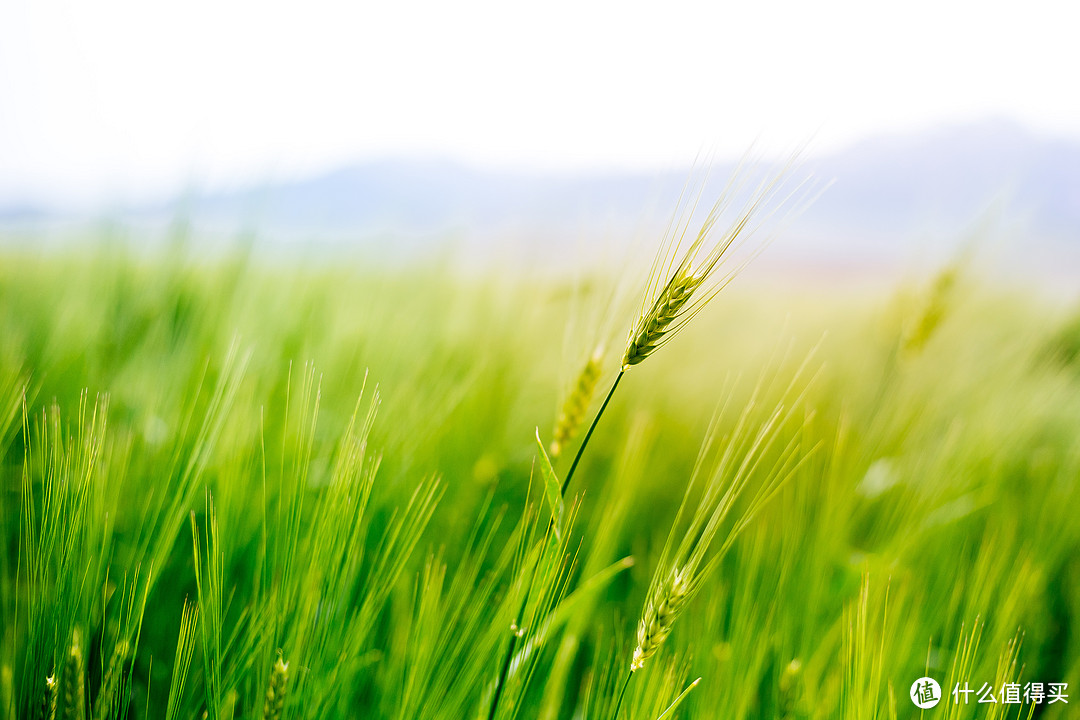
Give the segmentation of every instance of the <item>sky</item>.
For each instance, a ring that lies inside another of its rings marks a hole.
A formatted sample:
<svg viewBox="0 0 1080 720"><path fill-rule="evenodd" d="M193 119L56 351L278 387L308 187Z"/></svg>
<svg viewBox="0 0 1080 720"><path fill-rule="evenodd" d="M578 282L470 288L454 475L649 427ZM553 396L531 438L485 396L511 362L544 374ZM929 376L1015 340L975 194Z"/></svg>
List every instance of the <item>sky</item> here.
<svg viewBox="0 0 1080 720"><path fill-rule="evenodd" d="M1074 33L1080 13L1065 2L1007 3L952 1L885 3L859 1L699 3L565 2L309 2L284 4L261 1L0 0L0 203L60 201L90 203L164 196L186 187L231 185L314 174L346 163L398 156L447 158L483 168L565 172L682 167L701 153L724 158L738 156L753 144L762 153L783 153L809 143L809 153L825 153L867 137L994 118L1014 119L1032 130L1080 141L1080 96L1074 91L1080 55Z"/></svg>

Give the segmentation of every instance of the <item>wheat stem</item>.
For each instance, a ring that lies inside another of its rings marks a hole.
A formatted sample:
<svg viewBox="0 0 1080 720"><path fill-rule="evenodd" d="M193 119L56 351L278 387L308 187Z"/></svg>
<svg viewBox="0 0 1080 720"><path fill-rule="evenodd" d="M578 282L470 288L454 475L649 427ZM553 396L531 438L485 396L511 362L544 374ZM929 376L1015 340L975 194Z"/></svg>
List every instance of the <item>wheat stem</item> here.
<svg viewBox="0 0 1080 720"><path fill-rule="evenodd" d="M488 720L494 720L497 710L508 676L510 667L518 641L524 635L524 630L519 625L527 607L533 584L535 580L543 553L538 551L535 564L520 605L519 610L511 627L511 636L507 646L507 650L502 662L488 715ZM565 495L569 482L592 435L600 418L607 406L625 371L621 369L593 420L576 454L570 469L560 488L561 495Z"/></svg>
<svg viewBox="0 0 1080 720"><path fill-rule="evenodd" d="M506 650L500 670L500 674L496 685L488 715L488 720L493 720L496 716L498 706L503 692L518 639L520 638L520 630L515 623L511 628L512 634Z"/></svg>
<svg viewBox="0 0 1080 720"><path fill-rule="evenodd" d="M518 641L524 635L525 629L521 625L535 579L538 573L543 552L537 552L537 558L519 608L511 627L511 635L501 667L488 716L488 720L494 720L497 710L508 676L512 660Z"/></svg>
<svg viewBox="0 0 1080 720"><path fill-rule="evenodd" d="M511 635L497 681L488 715L488 720L495 720L498 706L504 690L513 656L519 639L524 635L524 629L519 626L526 610L532 587L538 573L543 552L537 552L536 560L517 614L511 628ZM578 449L569 471L560 488L560 494L565 496L566 490L601 416L608 405L625 371L620 370L595 417L592 421ZM583 391L584 385L588 382L588 395L591 396L599 371L599 365L601 354L599 349L592 357L582 373L576 393Z"/></svg>
<svg viewBox="0 0 1080 720"><path fill-rule="evenodd" d="M585 449L600 419L608 405L621 379L625 373L625 367L617 375L600 408L589 427L577 452L569 470L561 486L561 494L565 497L566 491L579 463Z"/></svg>
<svg viewBox="0 0 1080 720"><path fill-rule="evenodd" d="M632 678L634 670L632 668L627 674L626 678L622 686L622 688L618 697L614 711L612 715L612 720L617 720L631 677Z"/></svg>

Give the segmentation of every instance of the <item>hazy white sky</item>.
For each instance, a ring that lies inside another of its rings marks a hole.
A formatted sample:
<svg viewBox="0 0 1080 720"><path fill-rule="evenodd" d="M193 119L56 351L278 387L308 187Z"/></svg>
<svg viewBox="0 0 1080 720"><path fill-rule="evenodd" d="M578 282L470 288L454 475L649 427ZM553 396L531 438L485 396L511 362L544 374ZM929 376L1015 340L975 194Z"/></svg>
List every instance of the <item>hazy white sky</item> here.
<svg viewBox="0 0 1080 720"><path fill-rule="evenodd" d="M359 159L401 154L438 155L484 166L571 169L594 167L664 168L688 162L702 149L735 156L757 138L765 148L790 148L808 140L821 152L869 135L997 116L1011 117L1035 129L1080 139L1078 11L1072 2L1009 3L912 0L890 4L864 1L664 3L498 2L308 2L287 4L253 1L0 0L0 198L55 196L95 199L142 196L189 183L215 183L311 172Z"/></svg>

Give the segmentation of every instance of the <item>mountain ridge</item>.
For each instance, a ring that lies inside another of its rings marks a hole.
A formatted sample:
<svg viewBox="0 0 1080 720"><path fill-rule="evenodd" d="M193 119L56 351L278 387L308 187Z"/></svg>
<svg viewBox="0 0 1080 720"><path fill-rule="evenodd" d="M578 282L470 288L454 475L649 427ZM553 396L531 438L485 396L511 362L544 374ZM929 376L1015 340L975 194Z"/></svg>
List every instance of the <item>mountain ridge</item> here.
<svg viewBox="0 0 1080 720"><path fill-rule="evenodd" d="M484 170L447 160L391 158L349 165L316 175L228 190L188 194L168 202L130 207L115 213L119 219L145 223L184 217L196 227L227 235L245 231L287 245L316 239L328 244L402 245L415 253L448 236L459 238L468 252L484 254L505 242L542 243L548 252L561 253L591 237L661 231L691 172L685 169L663 172L528 173ZM839 151L802 162L798 171L832 183L810 207L786 224L781 253L835 258L893 258L910 254L914 243L937 247L946 254L977 227L995 224L1024 238L1020 251L1066 255L1066 262L1080 258L1080 144L1036 135L1009 121L992 120L905 134L869 138ZM21 207L0 212L0 224L33 224L36 218L64 217ZM736 166L730 162L711 167L712 183L703 196L712 198Z"/></svg>

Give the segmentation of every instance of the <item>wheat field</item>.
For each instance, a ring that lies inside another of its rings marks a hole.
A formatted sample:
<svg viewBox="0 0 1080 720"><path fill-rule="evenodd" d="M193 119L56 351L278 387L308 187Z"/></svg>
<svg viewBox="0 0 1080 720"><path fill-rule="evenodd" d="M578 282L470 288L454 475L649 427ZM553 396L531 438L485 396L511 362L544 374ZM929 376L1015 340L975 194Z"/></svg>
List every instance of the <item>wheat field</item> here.
<svg viewBox="0 0 1080 720"><path fill-rule="evenodd" d="M959 262L930 277L875 291L723 278L670 261L623 293L620 274L598 269L573 276L465 271L439 260L383 268L358 258L283 262L240 251L200 257L181 242L156 253L113 238L97 237L65 249L0 252L0 720L31 718L635 718L1073 718L1080 667L1080 314L1023 290L996 286ZM940 705L920 711L908 692L924 675L940 683ZM999 702L977 702L985 683Z"/></svg>

